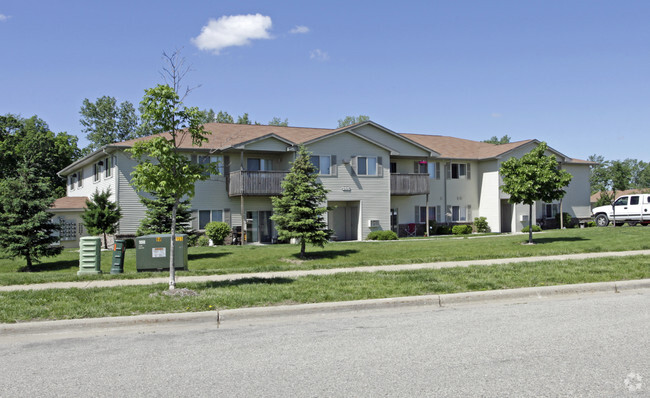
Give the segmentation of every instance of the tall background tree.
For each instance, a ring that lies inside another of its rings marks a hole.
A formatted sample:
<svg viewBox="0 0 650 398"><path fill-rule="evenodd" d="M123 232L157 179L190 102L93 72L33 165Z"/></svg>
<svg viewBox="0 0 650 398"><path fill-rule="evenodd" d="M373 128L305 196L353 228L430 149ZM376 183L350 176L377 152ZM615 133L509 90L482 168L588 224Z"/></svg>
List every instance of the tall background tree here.
<svg viewBox="0 0 650 398"><path fill-rule="evenodd" d="M41 258L60 254L63 248L59 246L53 246L59 239L55 234L59 227L52 222L53 214L47 211L54 199L48 178L37 175L36 171L23 164L18 167L15 175L0 180L0 248L10 255L23 257L27 261L23 271L34 271L33 264Z"/></svg>
<svg viewBox="0 0 650 398"><path fill-rule="evenodd" d="M26 165L36 177L44 177L54 197L64 196L66 192L66 181L57 175L58 172L79 158L81 153L77 145L77 137L61 132L56 134L50 130L46 122L35 116L26 119L16 115L7 114L0 117L0 179L17 177L17 171L21 165Z"/></svg>
<svg viewBox="0 0 650 398"><path fill-rule="evenodd" d="M518 159L513 157L502 163L500 173L503 177L502 191L510 195L509 202L513 204L522 203L529 205L529 243L533 244L532 233L532 222L533 218L532 205L537 201L551 202L562 198L565 193L564 187L568 186L573 177L566 170L558 169L558 164L554 155L544 155L549 146L543 141L533 150Z"/></svg>
<svg viewBox="0 0 650 398"><path fill-rule="evenodd" d="M498 136L493 136L489 139L488 140L484 140L483 142L488 143L499 145L509 143L511 142L511 137L506 134L500 138L496 137Z"/></svg>
<svg viewBox="0 0 650 398"><path fill-rule="evenodd" d="M370 117L366 115L360 115L356 117L354 116L347 116L342 119L338 119L338 128L340 128L359 123L370 120Z"/></svg>
<svg viewBox="0 0 650 398"><path fill-rule="evenodd" d="M84 149L85 153L90 153L105 145L135 138L145 133L139 129L139 121L134 108L133 104L127 101L123 102L118 105L115 97L103 96L92 102L85 98L80 111L81 117L80 122L83 127L82 131L85 133L89 143L88 147Z"/></svg>
<svg viewBox="0 0 650 398"><path fill-rule="evenodd" d="M267 125L276 126L283 126L285 127L289 125L288 120L286 117L283 121L280 117L273 117L273 119L267 123L269 124Z"/></svg>
<svg viewBox="0 0 650 398"><path fill-rule="evenodd" d="M329 208L322 206L326 201L327 191L317 179L316 167L310 160L310 154L305 148L301 146L289 172L282 183L282 197L272 197L273 213L271 219L275 224L280 239L287 240L294 238L300 239L300 259L305 257L305 243L322 247L327 243L331 233L324 220L323 215Z"/></svg>
<svg viewBox="0 0 650 398"><path fill-rule="evenodd" d="M103 234L104 242L104 248L107 249L107 234L113 234L117 231L118 223L122 216L120 207L114 202L110 200L111 192L109 187L106 191L99 192L97 189L90 199L86 201L86 208L81 216L84 222L85 227L91 235L96 235Z"/></svg>

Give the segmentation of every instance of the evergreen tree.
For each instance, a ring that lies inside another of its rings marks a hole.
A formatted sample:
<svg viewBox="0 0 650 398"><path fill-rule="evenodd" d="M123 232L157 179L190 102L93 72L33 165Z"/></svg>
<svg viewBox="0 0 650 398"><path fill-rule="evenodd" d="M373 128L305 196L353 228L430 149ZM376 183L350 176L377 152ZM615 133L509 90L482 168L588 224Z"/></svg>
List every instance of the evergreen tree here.
<svg viewBox="0 0 650 398"><path fill-rule="evenodd" d="M269 126L284 126L284 127L288 126L288 120L286 117L283 121L281 118L277 117L272 117L274 118L270 121L268 123Z"/></svg>
<svg viewBox="0 0 650 398"><path fill-rule="evenodd" d="M502 191L510 195L509 202L529 204L529 243L533 243L532 238L532 206L534 202L540 200L546 202L561 199L565 193L564 188L570 183L572 176L566 170L558 169L558 164L554 155L544 155L548 147L546 143L542 142L535 149L518 159L513 157L502 163L500 173L503 177Z"/></svg>
<svg viewBox="0 0 650 398"><path fill-rule="evenodd" d="M352 116L347 116L343 119L339 119L338 122L338 128L342 128L351 125L357 124L365 121L369 121L370 120L369 116L365 115L359 115L358 117Z"/></svg>
<svg viewBox="0 0 650 398"><path fill-rule="evenodd" d="M138 236L153 234L170 234L172 221L171 216L174 203L174 199L170 197L162 197L158 196L153 199L146 198L140 195L140 200L147 209L144 218L141 222L137 232ZM195 232L191 228L191 223L192 219L189 199L179 203L176 216L176 232L182 234L191 234Z"/></svg>
<svg viewBox="0 0 650 398"><path fill-rule="evenodd" d="M219 111L219 112L216 117L216 122L218 123L222 123L233 124L234 120L232 116L226 112L224 111Z"/></svg>
<svg viewBox="0 0 650 398"><path fill-rule="evenodd" d="M34 170L22 165L17 171L17 176L0 180L0 248L12 256L23 256L26 261L25 271L33 271L33 262L38 262L40 257L46 257L60 254L63 248L59 246L51 246L60 239L53 234L58 230L58 226L52 222L53 214L47 211L54 199L49 183L47 178L35 175Z"/></svg>
<svg viewBox="0 0 650 398"><path fill-rule="evenodd" d="M114 202L110 201L110 187L105 191L99 192L98 190L92 195L91 200L85 202L87 207L81 217L88 232L92 235L96 235L103 234L104 240L104 248L107 249L107 234L112 234L116 232L119 221L121 217L121 208Z"/></svg>
<svg viewBox="0 0 650 398"><path fill-rule="evenodd" d="M329 208L319 206L326 202L327 191L317 179L316 168L310 160L310 154L305 148L301 146L289 172L282 183L283 196L272 198L274 213L271 219L275 224L280 239L299 238L301 246L300 258L305 258L305 242L321 247L327 242L331 234L322 216Z"/></svg>

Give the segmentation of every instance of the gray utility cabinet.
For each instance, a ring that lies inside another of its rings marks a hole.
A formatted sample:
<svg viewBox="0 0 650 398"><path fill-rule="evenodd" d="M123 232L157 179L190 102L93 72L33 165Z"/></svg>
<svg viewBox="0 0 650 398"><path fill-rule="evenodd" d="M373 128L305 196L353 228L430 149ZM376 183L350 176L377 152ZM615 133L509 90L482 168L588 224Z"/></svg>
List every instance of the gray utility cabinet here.
<svg viewBox="0 0 650 398"><path fill-rule="evenodd" d="M138 272L147 271L156 271L169 270L170 253L170 244L171 234L158 234L154 235L149 235L141 236L136 238L136 268ZM188 238L186 234L178 234L175 236L174 255L174 264L176 270L187 270L188 264Z"/></svg>

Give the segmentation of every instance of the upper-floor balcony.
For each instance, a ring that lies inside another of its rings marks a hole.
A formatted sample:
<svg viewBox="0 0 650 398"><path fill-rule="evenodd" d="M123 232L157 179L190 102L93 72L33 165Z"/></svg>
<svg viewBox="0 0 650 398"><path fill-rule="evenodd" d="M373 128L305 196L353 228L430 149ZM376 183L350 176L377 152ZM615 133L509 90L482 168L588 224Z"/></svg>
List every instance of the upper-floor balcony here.
<svg viewBox="0 0 650 398"><path fill-rule="evenodd" d="M282 193L281 183L287 174L287 171L253 171L240 170L229 173L229 196L276 196Z"/></svg>
<svg viewBox="0 0 650 398"><path fill-rule="evenodd" d="M412 174L390 174L390 179L391 195L404 196L425 194L429 193L429 174L410 173Z"/></svg>

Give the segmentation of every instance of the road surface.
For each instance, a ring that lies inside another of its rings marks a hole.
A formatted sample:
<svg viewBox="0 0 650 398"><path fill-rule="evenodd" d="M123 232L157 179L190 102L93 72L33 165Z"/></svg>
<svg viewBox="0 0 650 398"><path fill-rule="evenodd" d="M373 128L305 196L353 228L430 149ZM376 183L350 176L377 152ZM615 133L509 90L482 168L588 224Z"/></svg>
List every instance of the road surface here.
<svg viewBox="0 0 650 398"><path fill-rule="evenodd" d="M449 397L472 396L505 397L645 397L650 396L650 289L629 292L468 304L452 307L423 306L231 321L215 325L159 325L99 330L95 329L47 335L0 335L0 397L69 396L144 396L167 397L187 396L236 397Z"/></svg>

